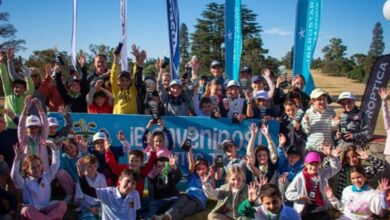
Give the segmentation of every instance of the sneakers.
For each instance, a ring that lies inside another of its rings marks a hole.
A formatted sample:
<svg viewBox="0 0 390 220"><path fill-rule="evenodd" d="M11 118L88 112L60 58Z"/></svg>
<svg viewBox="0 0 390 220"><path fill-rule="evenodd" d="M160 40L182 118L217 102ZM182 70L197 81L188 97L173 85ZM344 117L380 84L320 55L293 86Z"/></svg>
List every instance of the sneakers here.
<svg viewBox="0 0 390 220"><path fill-rule="evenodd" d="M172 220L172 219L171 215L167 214L165 214L161 216L154 216L150 219L153 220Z"/></svg>
<svg viewBox="0 0 390 220"><path fill-rule="evenodd" d="M73 194L67 194L64 199L64 200L67 204L68 205L72 204L73 202Z"/></svg>

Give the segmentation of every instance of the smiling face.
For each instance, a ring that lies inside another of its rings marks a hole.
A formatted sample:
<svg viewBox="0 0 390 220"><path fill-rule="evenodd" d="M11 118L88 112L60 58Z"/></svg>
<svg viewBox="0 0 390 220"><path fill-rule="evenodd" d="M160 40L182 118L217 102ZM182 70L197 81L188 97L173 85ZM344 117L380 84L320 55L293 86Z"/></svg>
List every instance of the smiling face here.
<svg viewBox="0 0 390 220"><path fill-rule="evenodd" d="M104 73L105 73L106 69L106 61L104 56L96 56L94 62L94 64L96 71L97 74L100 75Z"/></svg>
<svg viewBox="0 0 390 220"><path fill-rule="evenodd" d="M205 177L203 176L207 175L208 171L208 167L206 165L202 164L198 164L195 168L195 170L198 176L201 177Z"/></svg>
<svg viewBox="0 0 390 220"><path fill-rule="evenodd" d="M313 104L314 108L320 111L322 111L326 109L327 107L327 96L325 95L321 95L321 96L315 99L313 99Z"/></svg>
<svg viewBox="0 0 390 220"><path fill-rule="evenodd" d="M175 84L177 85L173 85L169 87L170 91L170 93L173 97L177 97L180 96L180 95L182 91L182 86Z"/></svg>
<svg viewBox="0 0 390 220"><path fill-rule="evenodd" d="M63 149L64 153L68 155L69 157L74 158L78 155L78 150L76 146L72 143L66 143L63 145Z"/></svg>
<svg viewBox="0 0 390 220"><path fill-rule="evenodd" d="M29 175L35 178L37 178L41 176L43 171L43 169L42 162L39 160L33 160L29 162L29 165L27 171Z"/></svg>
<svg viewBox="0 0 390 220"><path fill-rule="evenodd" d="M354 109L355 107L355 101L352 99L343 99L339 101L340 105L344 108L344 110L348 112Z"/></svg>
<svg viewBox="0 0 390 220"><path fill-rule="evenodd" d="M346 158L346 161L349 166L352 167L358 166L360 163L360 159L359 161L358 155L354 150L350 150L345 154Z"/></svg>
<svg viewBox="0 0 390 220"><path fill-rule="evenodd" d="M317 162L314 162L310 163L306 163L305 166L306 169L308 174L313 175L317 174L321 166L321 164Z"/></svg>
<svg viewBox="0 0 390 220"><path fill-rule="evenodd" d="M36 125L32 126L29 126L27 129L28 134L31 136L35 136L39 135L40 131L40 126L35 126Z"/></svg>
<svg viewBox="0 0 390 220"><path fill-rule="evenodd" d="M359 188L360 190L363 187L367 180L366 176L358 172L351 172L350 175L352 184Z"/></svg>
<svg viewBox="0 0 390 220"><path fill-rule="evenodd" d="M230 176L229 183L234 189L240 189L242 187L243 183L243 178L240 173L234 173Z"/></svg>
<svg viewBox="0 0 390 220"><path fill-rule="evenodd" d="M155 135L153 138L153 143L156 148L161 149L164 147L165 140L164 139L162 135Z"/></svg>
<svg viewBox="0 0 390 220"><path fill-rule="evenodd" d="M284 110L287 116L291 119L295 117L297 110L295 106L293 105L285 105Z"/></svg>
<svg viewBox="0 0 390 220"><path fill-rule="evenodd" d="M96 151L100 152L104 152L104 140L102 139L98 140L97 140L93 142L94 147Z"/></svg>
<svg viewBox="0 0 390 220"><path fill-rule="evenodd" d="M97 173L98 164L96 163L87 163L85 166L85 175L91 177L95 177Z"/></svg>
<svg viewBox="0 0 390 220"><path fill-rule="evenodd" d="M135 190L136 184L136 182L132 176L128 176L120 178L119 183L118 189L121 195L124 196L128 195L131 191Z"/></svg>
<svg viewBox="0 0 390 220"><path fill-rule="evenodd" d="M280 198L274 197L264 196L261 200L263 205L266 209L267 210L274 214L277 214L281 208L282 206L282 202Z"/></svg>
<svg viewBox="0 0 390 220"><path fill-rule="evenodd" d="M26 90L26 86L22 84L16 83L14 83L13 87L13 91L15 95L16 96L20 96L24 94Z"/></svg>
<svg viewBox="0 0 390 220"><path fill-rule="evenodd" d="M267 152L265 150L261 150L257 152L256 155L256 159L259 163L261 165L266 165L268 162L268 157L269 159Z"/></svg>
<svg viewBox="0 0 390 220"><path fill-rule="evenodd" d="M137 156L132 154L132 155L129 156L129 162L128 160L129 166L130 169L139 170L142 164L142 162L141 158L140 158Z"/></svg>
<svg viewBox="0 0 390 220"><path fill-rule="evenodd" d="M231 86L227 88L227 92L231 95L231 98L235 98L239 96L240 94L240 88L236 86Z"/></svg>

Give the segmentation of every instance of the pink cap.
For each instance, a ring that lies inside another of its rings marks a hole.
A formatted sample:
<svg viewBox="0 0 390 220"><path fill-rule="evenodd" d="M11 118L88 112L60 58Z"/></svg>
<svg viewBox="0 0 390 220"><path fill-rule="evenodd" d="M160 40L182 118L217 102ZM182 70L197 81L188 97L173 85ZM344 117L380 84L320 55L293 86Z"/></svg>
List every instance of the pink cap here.
<svg viewBox="0 0 390 220"><path fill-rule="evenodd" d="M307 163L313 163L318 162L316 163L321 163L321 158L319 154L316 152L312 151L308 153L307 154L305 157L305 158L304 162Z"/></svg>

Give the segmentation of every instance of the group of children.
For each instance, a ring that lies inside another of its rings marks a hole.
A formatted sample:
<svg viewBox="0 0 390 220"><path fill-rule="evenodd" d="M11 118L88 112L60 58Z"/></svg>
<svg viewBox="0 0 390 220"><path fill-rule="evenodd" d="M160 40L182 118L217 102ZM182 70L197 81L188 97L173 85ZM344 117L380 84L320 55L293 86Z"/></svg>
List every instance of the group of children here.
<svg viewBox="0 0 390 220"><path fill-rule="evenodd" d="M95 58L96 72L87 76L84 57L79 59L82 75L76 71L63 83L60 66L47 66L45 80L50 80L52 71L62 102L68 106L57 106L65 119L67 125L60 129L57 118L47 117L45 105L35 92L44 92L29 73L22 76L27 80L19 79L14 80L11 88L6 66L1 64L0 69L5 95L5 114L0 119L0 165L4 164L5 175L1 180L0 197L8 202L8 206L0 202L0 212L15 215L18 211L16 199L21 191L22 203L20 214L23 219L62 219L69 206L76 207L79 219L182 219L200 212L208 207L207 200L216 200L215 205L208 215L208 219L335 219L372 219L374 215L382 215L388 206L387 201L388 179L380 179L377 190L373 189L372 177L384 171L386 162L369 154L365 146L371 137L369 121L366 115L355 106L355 98L351 92L341 92L337 101L343 108L343 113L337 115L329 105L330 97L324 89L314 89L309 97L302 90L305 82L301 74L292 78L287 89L282 85L288 80L281 74L273 84L271 71L266 68L262 76L251 76L250 68L243 68L240 81L225 81L222 76L222 65L217 60L211 63L210 72L213 78L209 83L205 77L198 78L199 60L193 59L188 67L191 73L180 80L171 80L170 75L164 72L162 60L157 62L158 78L142 76L142 66L146 53L133 46L136 62L131 71L119 71L119 55L115 54L110 75L100 76L105 70L105 56ZM191 115L232 118L232 123L239 123L248 118L258 119L259 123L252 123L249 128L251 135L247 145L245 155L241 155L233 140L225 139L221 144L224 154L223 165L218 165L194 156L191 147L187 153L186 163L189 170L180 170L170 129L165 126L162 115ZM73 134L69 110L75 112L127 114L143 113L153 115L142 136L143 150L133 149L122 131L115 131L122 147L112 147L106 132L100 131L93 134L91 144L82 136ZM270 119L280 120L279 141L272 140L267 124ZM52 186L63 188L66 196L60 201L52 200ZM382 99L386 128L389 123L386 100L388 95L384 88L379 93ZM267 145L254 146L259 131L265 138ZM177 186L183 177L187 178L184 191ZM127 164L119 164L119 157L127 154ZM329 213L330 209L338 210L339 214ZM390 142L384 152L389 152ZM13 52L7 51L8 58ZM13 63L8 59L8 67Z"/></svg>

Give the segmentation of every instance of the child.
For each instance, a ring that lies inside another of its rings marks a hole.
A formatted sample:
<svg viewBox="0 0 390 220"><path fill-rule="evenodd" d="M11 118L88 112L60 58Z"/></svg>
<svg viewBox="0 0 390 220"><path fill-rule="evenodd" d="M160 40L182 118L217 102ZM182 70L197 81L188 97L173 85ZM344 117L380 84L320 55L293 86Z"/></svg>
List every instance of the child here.
<svg viewBox="0 0 390 220"><path fill-rule="evenodd" d="M385 161L381 160L374 156L368 154L366 150L361 148L357 148L352 145L345 150L342 156L343 160L343 165L341 170L338 175L333 178L337 184L336 190L336 197L340 199L344 188L351 184L349 177L350 171L351 173L351 168L362 165L362 161L366 161L367 166L362 166L365 171L365 175L368 181L385 170Z"/></svg>
<svg viewBox="0 0 390 220"><path fill-rule="evenodd" d="M283 205L282 195L275 184L267 184L260 186L260 192L259 196L257 187L255 183L251 183L248 188L248 199L241 203L238 209L239 216L246 216L240 219L252 219L285 220L299 220L301 219L296 210L285 205ZM260 197L261 206L257 207L253 207Z"/></svg>
<svg viewBox="0 0 390 220"><path fill-rule="evenodd" d="M328 101L329 95L325 90L321 89L316 89L312 91L310 96L312 105L306 112L301 123L303 131L307 134L306 150L313 150L320 151L322 143L333 143L334 141L332 132L337 130L337 126L336 123L332 122L335 115L334 110L328 105Z"/></svg>
<svg viewBox="0 0 390 220"><path fill-rule="evenodd" d="M276 152L276 147L269 133L268 129L268 125L263 125L261 129L262 134L266 137L268 144L268 148L263 145L257 146L255 150L253 150L253 144L249 145L248 143L247 155L254 158L255 162L250 162L249 167L254 177L259 177L263 176L267 177L268 182L272 183L276 183L277 171L277 162L278 158ZM253 123L250 128L253 136L255 136L258 130L258 129L255 123Z"/></svg>
<svg viewBox="0 0 390 220"><path fill-rule="evenodd" d="M387 88L381 88L379 92L382 102L382 109L383 115L384 127L386 130L387 137L390 137L390 118L388 110L388 106L387 101L388 93L386 89ZM388 163L390 163L390 138L386 138L386 142L384 152L385 158Z"/></svg>
<svg viewBox="0 0 390 220"><path fill-rule="evenodd" d="M231 119L235 118L235 120L240 121L241 121L247 118L246 114L247 112L247 103L245 99L240 97L240 85L237 81L231 80L230 80L227 85L226 90L227 88L227 97L223 102L222 108L220 110L222 117L226 117Z"/></svg>
<svg viewBox="0 0 390 220"><path fill-rule="evenodd" d="M165 109L165 115L187 116L191 114L194 114L194 110L192 102L193 91L192 89L188 89L184 90L183 85L181 81L177 79L175 79L170 82L169 86L169 90L168 92L163 89L159 88L159 92L161 99L162 102L166 104L164 105Z"/></svg>
<svg viewBox="0 0 390 220"><path fill-rule="evenodd" d="M62 105L58 107L58 111L61 112L61 113L65 120L66 121L65 126L58 130L59 124L57 118L53 117L49 117L48 119L49 125L49 139L50 139L57 143L69 136L68 135L73 133L72 127L73 123L68 111L67 107L66 107Z"/></svg>
<svg viewBox="0 0 390 220"><path fill-rule="evenodd" d="M172 154L173 144L173 140L171 132L167 128L164 123L163 119L159 119L156 121L152 119L148 122L148 123L142 138L143 142L144 152L147 153L148 157L150 156L151 149L151 145L154 145L155 150L156 148L156 153L158 158L162 156L167 158ZM151 144L148 141L148 137L151 127L156 124L159 125L161 129L155 129L152 133L150 139ZM167 139L167 144L166 141L166 137Z"/></svg>
<svg viewBox="0 0 390 220"><path fill-rule="evenodd" d="M287 200L294 202L294 208L301 216L303 220L308 219L308 220L315 219L321 220L325 219L329 220L331 218L327 212L327 210L329 203L324 193L324 189L328 184L327 182L329 178L333 176L340 170L341 166L340 162L338 158L341 152L340 146L332 150L329 145L323 145L323 153L329 157L330 166L321 169L321 158L319 153L314 151L308 152L305 158L305 169L295 177L288 187L285 194Z"/></svg>
<svg viewBox="0 0 390 220"><path fill-rule="evenodd" d="M198 107L195 110L197 116L214 117L221 117L218 105L214 104L210 97L205 96L200 99ZM195 105L195 100L194 103Z"/></svg>
<svg viewBox="0 0 390 220"><path fill-rule="evenodd" d="M285 200L284 194L289 184L290 184L297 174L301 172L304 166L302 158L302 153L301 149L296 146L291 145L287 147L285 145L286 139L282 133L279 137L279 148L277 149L278 153L278 173L279 171L278 184L279 190L281 191L283 199Z"/></svg>
<svg viewBox="0 0 390 220"><path fill-rule="evenodd" d="M382 179L379 183L378 190L375 190L370 187L367 182L367 177L366 177L364 168L358 166L351 168L350 176L352 185L345 187L342 194L341 203L334 195L332 190L329 186L325 188L326 194L333 207L334 207L342 211L343 215L340 219L349 219L353 220L358 219L373 219L372 214L379 215L387 208L387 203L385 199L386 193L389 188L387 179Z"/></svg>
<svg viewBox="0 0 390 220"><path fill-rule="evenodd" d="M352 144L361 147L365 147L371 138L371 129L370 120L364 112L358 108L355 104L355 96L350 92L343 92L339 95L337 103L338 103L342 106L344 111L340 116L340 120L339 129L336 133L336 140L338 145L345 145L347 146Z"/></svg>
<svg viewBox="0 0 390 220"><path fill-rule="evenodd" d="M226 177L226 182L227 183L216 189L212 187L207 178L202 179L203 185L203 190L208 198L212 200L218 200L217 204L213 210L208 214L208 220L217 219L236 219L238 216L237 209L238 205L246 199L248 188L247 184L245 182L245 175L243 171L240 167L236 166L229 167Z"/></svg>
<svg viewBox="0 0 390 220"><path fill-rule="evenodd" d="M4 107L12 111L16 115L20 115L24 107L24 101L27 95L31 96L34 92L34 85L30 75L26 76L26 80L16 80L12 82L12 88L10 84L10 80L5 64L0 64L0 74L5 98L4 103ZM10 117L5 117L6 123L8 128L16 128L17 126Z"/></svg>
<svg viewBox="0 0 390 220"><path fill-rule="evenodd" d="M213 188L214 186L214 173L211 169L209 173L209 168L207 160L203 159L197 159L195 162L193 158L192 148L191 147L188 153L189 173L187 181L188 183L186 192L180 196L178 200L173 204L163 217L163 219L169 219L171 220L182 219L186 216L192 215L206 208L206 204L207 198L202 188L202 178L206 178L211 179Z"/></svg>
<svg viewBox="0 0 390 220"><path fill-rule="evenodd" d="M99 200L102 205L102 220L124 219L128 219L133 220L137 219L137 210L141 208L140 199L137 190L135 190L137 183L138 176L136 171L129 169L123 169L119 177L119 181L116 187L94 188L89 185L88 181L86 176L80 176L80 182L79 182L82 193Z"/></svg>
<svg viewBox="0 0 390 220"><path fill-rule="evenodd" d="M300 123L302 118L304 114L303 110L299 108L295 102L291 100L287 100L284 104L284 113L280 119L281 123L280 124L279 133L284 135L283 136L287 138L286 142L286 146L294 145L301 149L302 152L304 152L305 143L306 139L306 135L302 130Z"/></svg>
<svg viewBox="0 0 390 220"><path fill-rule="evenodd" d="M112 93L114 100L114 105L113 114L135 114L139 113L138 108L139 108L138 103L140 100L138 99L139 89L137 88L141 88L142 80L142 68L144 60L146 57L146 52L144 51L139 52L139 49L133 44L132 49L136 59L136 64L134 64L134 70L136 70L131 73L126 71L119 72L119 65L120 55L114 54L113 63L110 76L110 80L112 88Z"/></svg>
<svg viewBox="0 0 390 220"><path fill-rule="evenodd" d="M75 76L71 76L66 80L66 84L64 85L61 78L61 68L57 63L54 68L55 75L55 79L58 90L65 104L71 108L71 112L87 112L87 107L86 96L89 91L89 86L87 80L87 74L84 69L81 79Z"/></svg>
<svg viewBox="0 0 390 220"><path fill-rule="evenodd" d="M94 189L107 187L106 179L103 174L97 172L98 162L97 158L93 155L86 155L79 160L77 167L79 167L80 176L85 176L87 182L89 186L95 188ZM88 220L92 219L95 220L96 218L101 219L101 205L99 200L90 196L84 194L81 189L79 181L76 187L76 194L75 198L76 202L80 205L81 211L79 214L79 219L84 220Z"/></svg>
<svg viewBox="0 0 390 220"><path fill-rule="evenodd" d="M105 141L104 145L105 149L105 161L108 165L110 169L115 175L119 176L122 170L129 168L133 170L138 173L139 177L137 183L136 189L141 199L143 195L145 184L145 179L150 172L153 168L155 163L157 160L156 150L154 146L155 145L151 145L151 149L150 156L146 164L142 167L144 157L144 153L139 150L130 150L128 154L128 164L119 164L115 158L113 153L110 149L110 145Z"/></svg>
<svg viewBox="0 0 390 220"><path fill-rule="evenodd" d="M48 155L47 146L43 143L48 139L49 128L47 116L42 108L39 100L30 96L26 96L24 107L20 119L18 129L18 136L19 142L23 147L26 155L37 155L42 160L43 166L44 171L48 170L49 166L49 159ZM33 103L38 110L40 117L34 115L26 116Z"/></svg>
<svg viewBox="0 0 390 220"><path fill-rule="evenodd" d="M85 146L81 146L81 144L76 143L75 139L68 139L60 143L62 146L62 151L60 157L60 168L56 175L58 182L64 190L66 194L64 201L68 204L72 204L75 192L76 184L79 178L78 176L76 163L82 156L86 154L86 143L82 144Z"/></svg>
<svg viewBox="0 0 390 220"><path fill-rule="evenodd" d="M256 92L255 99L254 103L252 101L248 101L249 107L251 107L247 109L247 115L249 118L253 118L260 119L262 123L266 123L269 120L274 116L274 114L271 108L268 108L269 104L268 103L269 98L267 93L265 90L261 90ZM254 105L252 108L253 103Z"/></svg>
<svg viewBox="0 0 390 220"><path fill-rule="evenodd" d="M99 162L98 172L103 173L107 180L107 185L111 186L115 185L118 175L119 177L120 171L116 173L112 170L106 161L106 158L105 153L106 155L105 145L109 146L107 142L107 137L105 133L103 132L96 132L93 136L93 147L89 147L88 149L89 153L90 153L96 156ZM116 158L113 155L114 159Z"/></svg>
<svg viewBox="0 0 390 220"><path fill-rule="evenodd" d="M180 193L176 185L181 179L182 175L180 169L176 166L177 156L169 155L169 158L163 157L159 157L157 161L155 166L157 175L152 178L148 177L149 186L148 186L150 198L154 199L149 203L148 212L144 216L144 218L149 218L155 215L159 215L164 213L176 202L179 197Z"/></svg>
<svg viewBox="0 0 390 220"><path fill-rule="evenodd" d="M94 87L90 90L86 97L88 113L95 113L93 114L100 113L104 113L111 114L113 109L113 97L110 91L104 88L103 85L104 81L102 80L97 80Z"/></svg>
<svg viewBox="0 0 390 220"><path fill-rule="evenodd" d="M43 171L43 162L37 155L27 155L23 162L22 169L25 176L23 177L19 174L21 158L23 157L23 146L14 145L15 157L11 172L11 177L17 188L22 190L23 198L23 203L24 205L21 211L22 218L38 220L37 219L49 220L54 219L58 220L62 218L66 211L67 207L66 203L63 201L50 201L51 193L51 183L55 176L55 175L59 168L59 148L51 141L46 141L46 143L52 150L52 156L53 160L51 166L47 171Z"/></svg>

